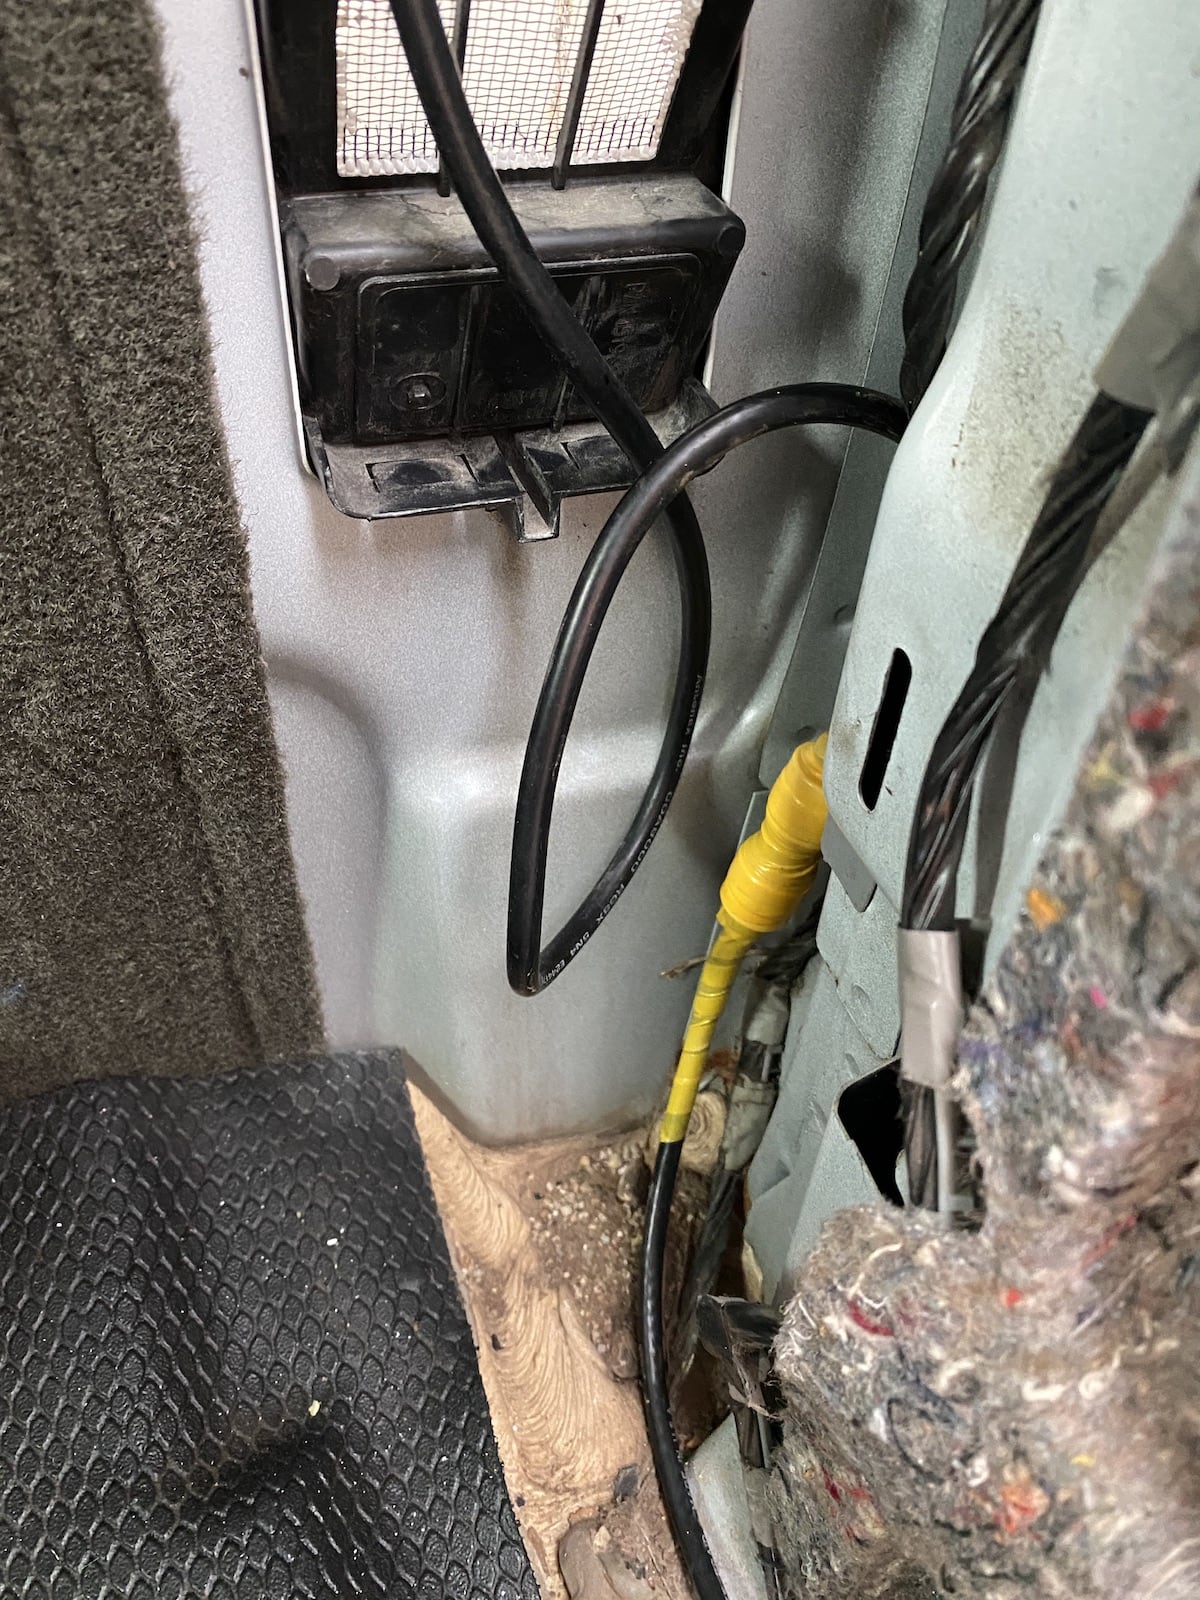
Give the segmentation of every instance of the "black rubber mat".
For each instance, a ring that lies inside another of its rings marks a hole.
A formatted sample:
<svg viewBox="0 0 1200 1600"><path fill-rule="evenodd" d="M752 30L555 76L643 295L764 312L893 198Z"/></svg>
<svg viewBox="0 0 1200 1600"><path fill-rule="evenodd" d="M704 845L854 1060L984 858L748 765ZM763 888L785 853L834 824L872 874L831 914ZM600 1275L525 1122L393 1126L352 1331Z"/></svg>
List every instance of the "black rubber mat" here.
<svg viewBox="0 0 1200 1600"><path fill-rule="evenodd" d="M473 1346L423 1164L399 1057L375 1053L204 1080L127 1079L79 1086L0 1110L0 1596L33 1600L274 1600L420 1596L432 1600L536 1600L537 1591L504 1486Z"/></svg>

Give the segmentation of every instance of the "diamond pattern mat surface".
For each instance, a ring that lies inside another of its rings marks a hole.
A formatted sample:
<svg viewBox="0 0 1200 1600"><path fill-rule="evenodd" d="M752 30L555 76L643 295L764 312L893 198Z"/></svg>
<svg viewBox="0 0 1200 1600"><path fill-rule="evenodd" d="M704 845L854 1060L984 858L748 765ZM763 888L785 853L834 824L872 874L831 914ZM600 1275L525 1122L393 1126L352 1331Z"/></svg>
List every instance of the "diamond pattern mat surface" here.
<svg viewBox="0 0 1200 1600"><path fill-rule="evenodd" d="M537 1600L537 1591L504 1485L473 1345L423 1163L398 1055L365 1053L204 1080L133 1079L81 1085L0 1110L0 1593L8 1600L274 1600L420 1596L424 1600Z"/></svg>

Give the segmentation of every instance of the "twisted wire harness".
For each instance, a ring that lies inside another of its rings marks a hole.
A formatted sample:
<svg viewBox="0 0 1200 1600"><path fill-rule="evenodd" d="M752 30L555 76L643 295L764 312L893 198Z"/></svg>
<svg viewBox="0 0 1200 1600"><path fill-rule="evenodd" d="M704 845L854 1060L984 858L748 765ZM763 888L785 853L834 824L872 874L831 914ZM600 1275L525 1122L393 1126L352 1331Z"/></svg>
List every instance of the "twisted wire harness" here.
<svg viewBox="0 0 1200 1600"><path fill-rule="evenodd" d="M948 1210L952 1188L953 1134L948 1092L957 1027L946 1023L947 1007L957 1008L958 997L948 995L944 972L959 969L954 896L975 783L998 718L1018 687L1031 685L1044 669L1062 621L1089 566L1097 525L1145 430L1150 414L1104 394L1096 395L1064 454L995 613L978 642L974 664L935 741L921 783L908 846L901 912L903 963L905 970L901 1071L906 1083L906 1134L910 1195L918 1204Z"/></svg>
<svg viewBox="0 0 1200 1600"><path fill-rule="evenodd" d="M911 413L922 398L945 353L961 271L978 233L989 183L1001 153L1011 108L1024 70L1040 8L1040 0L989 0L978 40L967 67L952 114L949 144L925 202L919 234L918 255L903 302L904 353L900 375L900 393Z"/></svg>

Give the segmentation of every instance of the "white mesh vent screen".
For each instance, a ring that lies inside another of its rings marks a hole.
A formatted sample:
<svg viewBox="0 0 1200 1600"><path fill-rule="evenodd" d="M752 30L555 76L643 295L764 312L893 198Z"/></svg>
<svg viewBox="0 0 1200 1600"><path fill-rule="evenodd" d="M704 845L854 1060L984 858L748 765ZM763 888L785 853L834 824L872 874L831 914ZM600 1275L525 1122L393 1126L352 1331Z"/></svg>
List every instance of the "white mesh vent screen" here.
<svg viewBox="0 0 1200 1600"><path fill-rule="evenodd" d="M538 169L552 166L588 0L473 0L463 75L469 101L493 163L500 169ZM608 0L599 32L573 156L580 165L653 159L702 0ZM345 177L434 172L438 165L437 151L412 82L388 0L339 0L337 15L338 172ZM444 26L452 29L454 0L439 0Z"/></svg>

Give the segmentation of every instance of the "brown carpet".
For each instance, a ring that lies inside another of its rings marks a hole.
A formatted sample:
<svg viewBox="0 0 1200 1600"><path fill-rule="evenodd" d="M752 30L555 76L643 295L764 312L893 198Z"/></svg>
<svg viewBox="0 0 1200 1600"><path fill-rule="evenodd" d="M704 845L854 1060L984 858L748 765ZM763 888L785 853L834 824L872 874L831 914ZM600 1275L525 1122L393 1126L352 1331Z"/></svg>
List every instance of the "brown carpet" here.
<svg viewBox="0 0 1200 1600"><path fill-rule="evenodd" d="M208 343L191 230L150 11L142 0L0 0L0 1008L0 1100L107 1073L204 1073L316 1048L322 1033L310 954L287 836L283 792L249 597L246 551L213 397Z"/></svg>

